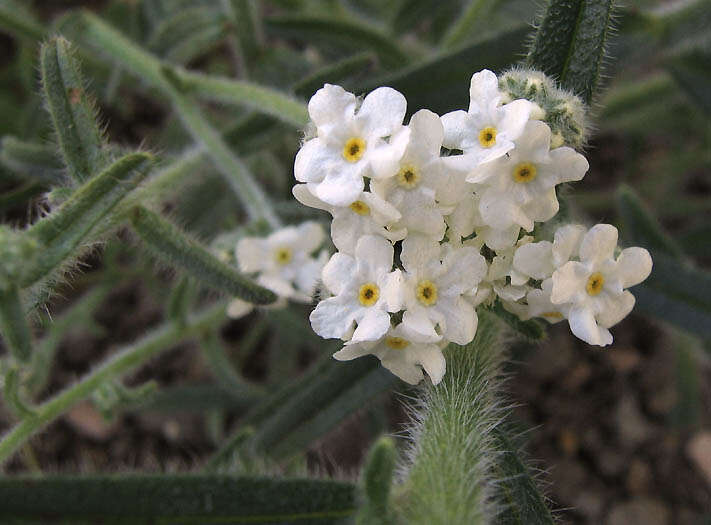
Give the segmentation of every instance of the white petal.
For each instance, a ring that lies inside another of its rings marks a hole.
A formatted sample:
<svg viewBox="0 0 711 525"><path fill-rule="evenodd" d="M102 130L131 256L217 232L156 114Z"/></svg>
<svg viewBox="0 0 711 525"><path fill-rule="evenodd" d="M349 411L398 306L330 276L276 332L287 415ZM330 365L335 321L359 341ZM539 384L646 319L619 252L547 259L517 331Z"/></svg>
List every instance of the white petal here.
<svg viewBox="0 0 711 525"><path fill-rule="evenodd" d="M446 371L446 361L440 349L435 345L418 345L406 348L404 351L408 353L408 360L413 361L418 364L421 365L431 380L433 385L437 385L442 379Z"/></svg>
<svg viewBox="0 0 711 525"><path fill-rule="evenodd" d="M527 231L533 230L533 222L512 198L509 192L499 190L492 188L487 188L483 193L480 200L479 209L482 219L489 226L498 230L505 230L514 225L522 227Z"/></svg>
<svg viewBox="0 0 711 525"><path fill-rule="evenodd" d="M401 218L400 212L388 202L375 193L369 192L364 192L361 196L361 200L366 203L369 207L374 220L380 225L385 226L389 225L397 221Z"/></svg>
<svg viewBox="0 0 711 525"><path fill-rule="evenodd" d="M500 133L505 133L507 139L514 141L521 135L528 120L533 106L529 101L523 99L519 99L500 107L503 112L503 116L498 123L497 128Z"/></svg>
<svg viewBox="0 0 711 525"><path fill-rule="evenodd" d="M320 138L314 138L304 143L298 152L295 159L294 172L296 180L303 182L320 182L326 175L335 159L333 153Z"/></svg>
<svg viewBox="0 0 711 525"><path fill-rule="evenodd" d="M613 226L608 224L597 224L588 231L583 238L580 248L580 257L583 262L592 261L598 262L607 259L612 258L614 251L617 245L618 233L617 229Z"/></svg>
<svg viewBox="0 0 711 525"><path fill-rule="evenodd" d="M454 210L446 219L451 230L457 235L461 237L467 237L473 233L476 225L476 221L479 217L478 206L478 202L474 195L470 193L458 203Z"/></svg>
<svg viewBox="0 0 711 525"><path fill-rule="evenodd" d="M439 242L426 235L415 234L409 236L403 241L401 254L400 258L404 268L410 273L415 273L421 271L433 260L439 261L440 249Z"/></svg>
<svg viewBox="0 0 711 525"><path fill-rule="evenodd" d="M525 244L517 249L514 255L513 264L514 268L519 271L538 280L546 279L552 275L555 269L552 262L552 244L546 240L541 242Z"/></svg>
<svg viewBox="0 0 711 525"><path fill-rule="evenodd" d="M357 242L355 254L359 263L365 262L374 273L388 272L392 269L394 251L391 243L382 237L368 235L363 237Z"/></svg>
<svg viewBox="0 0 711 525"><path fill-rule="evenodd" d="M422 370L417 366L398 356L396 359L391 358L382 360L382 365L399 378L408 383L414 385L418 384L424 377ZM404 349L399 352L405 351L408 349Z"/></svg>
<svg viewBox="0 0 711 525"><path fill-rule="evenodd" d="M492 228L484 228L479 232L482 236L487 246L493 250L497 251L505 249L514 245L520 232L520 226L516 225L506 229L500 230Z"/></svg>
<svg viewBox="0 0 711 525"><path fill-rule="evenodd" d="M351 280L356 268L356 263L353 257L342 253L335 253L324 267L321 276L324 284L329 291L336 295L340 295L343 290L343 286Z"/></svg>
<svg viewBox="0 0 711 525"><path fill-rule="evenodd" d="M368 135L373 135L379 137L383 137L391 135L401 126L405 115L407 104L405 97L399 92L389 87L381 87L376 89L366 96L360 108L356 117L361 125L361 129Z"/></svg>
<svg viewBox="0 0 711 525"><path fill-rule="evenodd" d="M384 336L390 327L390 318L387 313L374 306L366 309L365 315L358 321L358 325L352 337L351 341L354 343L365 341L374 341L379 339Z"/></svg>
<svg viewBox="0 0 711 525"><path fill-rule="evenodd" d="M406 334L405 339L416 338L422 340L437 341L440 337L435 330L435 324L427 314L427 309L419 305L413 305L404 312L402 322L399 326Z"/></svg>
<svg viewBox="0 0 711 525"><path fill-rule="evenodd" d="M443 293L459 295L463 293L471 290L482 281L487 274L488 268L485 258L473 247L464 247L449 252L443 262L443 268L444 274L437 279L437 284L441 288Z"/></svg>
<svg viewBox="0 0 711 525"><path fill-rule="evenodd" d="M589 169L589 163L585 157L571 148L565 146L554 149L550 153L552 165L558 175L558 182L569 182L581 180Z"/></svg>
<svg viewBox="0 0 711 525"><path fill-rule="evenodd" d="M227 308L227 316L233 319L238 319L245 316L249 313L254 309L254 305L238 298L234 298L229 304Z"/></svg>
<svg viewBox="0 0 711 525"><path fill-rule="evenodd" d="M450 149L463 149L471 143L471 132L469 122L471 117L468 113L462 110L458 110L446 114L441 117L441 121L444 129L443 145Z"/></svg>
<svg viewBox="0 0 711 525"><path fill-rule="evenodd" d="M372 346L366 343L360 343L358 344L347 344L340 350L334 353L332 357L340 361L346 361L355 359L372 353Z"/></svg>
<svg viewBox="0 0 711 525"><path fill-rule="evenodd" d="M422 109L417 112L411 117L409 125L411 129L411 147L415 147L419 150L433 156L439 156L444 136L444 129L441 121L438 115L426 109Z"/></svg>
<svg viewBox="0 0 711 525"><path fill-rule="evenodd" d="M478 110L483 107L489 106L492 102L500 98L498 84L498 80L496 76L492 71L485 69L474 74L471 79L470 86L470 102L469 111L472 112Z"/></svg>
<svg viewBox="0 0 711 525"><path fill-rule="evenodd" d="M391 177L397 173L400 163L409 143L410 128L403 128L391 138L390 143L383 141L369 149L366 153L371 170L370 176L376 179L381 179Z"/></svg>
<svg viewBox="0 0 711 525"><path fill-rule="evenodd" d="M333 214L333 209L334 207L326 203L314 195L308 188L307 184L296 184L292 189L293 196L301 203L310 207L327 211Z"/></svg>
<svg viewBox="0 0 711 525"><path fill-rule="evenodd" d="M574 299L575 295L584 292L587 279L590 272L586 266L578 262L570 261L554 272L552 276L553 282L551 301L555 304L559 304L569 302Z"/></svg>
<svg viewBox="0 0 711 525"><path fill-rule="evenodd" d="M350 298L346 298L339 296L321 301L311 313L309 318L313 329L318 335L324 338L341 338L350 332L360 307Z"/></svg>
<svg viewBox="0 0 711 525"><path fill-rule="evenodd" d="M361 173L362 170L354 166L349 169L342 167L338 169L330 170L322 181L315 186L315 191L312 190L318 198L325 202L334 206L347 206L355 201L364 189L364 182Z"/></svg>
<svg viewBox="0 0 711 525"><path fill-rule="evenodd" d="M557 268L572 258L578 255L580 244L586 231L585 226L570 224L559 228L555 231L552 253L554 264Z"/></svg>
<svg viewBox="0 0 711 525"><path fill-rule="evenodd" d="M460 345L464 345L470 342L475 336L478 320L476 313L472 305L461 297L457 297L454 301L439 301L436 305L437 310L441 312L446 320L445 326L441 326L444 338Z"/></svg>
<svg viewBox="0 0 711 525"><path fill-rule="evenodd" d="M532 200L522 206L523 213L534 222L544 222L550 220L559 211L559 203L557 199L555 188L551 188L543 194L538 195Z"/></svg>
<svg viewBox="0 0 711 525"><path fill-rule="evenodd" d="M246 273L253 273L265 269L267 265L267 259L269 255L264 239L250 237L246 237L239 240L236 246L235 254L240 271Z"/></svg>
<svg viewBox="0 0 711 525"><path fill-rule="evenodd" d="M611 327L618 323L628 315L634 307L635 299L633 295L628 291L624 291L621 295L614 297L613 300L606 301L606 308L599 312L596 316L600 326L607 328Z"/></svg>
<svg viewBox="0 0 711 525"><path fill-rule="evenodd" d="M294 288L290 282L277 275L271 275L263 274L258 276L256 280L258 284L270 290L279 296L285 298L291 298L295 293Z"/></svg>
<svg viewBox="0 0 711 525"><path fill-rule="evenodd" d="M646 249L637 247L631 247L623 250L617 260L616 275L620 280L623 288L627 288L643 282L650 274L652 269L652 260L650 254Z"/></svg>
<svg viewBox="0 0 711 525"><path fill-rule="evenodd" d="M308 254L313 253L316 249L320 247L324 240L325 234L321 225L314 221L308 221L301 224L297 227L297 231L299 238L297 248L302 251Z"/></svg>
<svg viewBox="0 0 711 525"><path fill-rule="evenodd" d="M328 252L323 250L318 258L310 257L297 269L297 275L295 281L297 288L309 297L309 301L315 290L319 279L321 279L322 271L328 258Z"/></svg>
<svg viewBox="0 0 711 525"><path fill-rule="evenodd" d="M547 161L549 157L551 131L548 125L543 122L536 120L530 120L525 124L523 132L516 142L516 150L521 160L526 160L532 162L536 162Z"/></svg>
<svg viewBox="0 0 711 525"><path fill-rule="evenodd" d="M341 87L336 85L326 84L311 97L308 106L309 115L317 126L331 125L340 123L349 120L353 116L356 105L356 98L353 94L346 91Z"/></svg>
<svg viewBox="0 0 711 525"><path fill-rule="evenodd" d="M591 345L604 346L608 345L612 343L612 337L608 330L597 325L592 310L585 308L573 308L569 314L569 325L573 334L580 339Z"/></svg>

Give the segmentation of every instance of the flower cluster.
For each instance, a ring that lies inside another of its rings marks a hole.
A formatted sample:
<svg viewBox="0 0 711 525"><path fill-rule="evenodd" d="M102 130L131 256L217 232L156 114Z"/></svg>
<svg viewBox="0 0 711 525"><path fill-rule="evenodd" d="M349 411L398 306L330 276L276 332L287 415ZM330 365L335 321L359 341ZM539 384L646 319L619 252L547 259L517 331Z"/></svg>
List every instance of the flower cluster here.
<svg viewBox="0 0 711 525"><path fill-rule="evenodd" d="M275 293L280 298L273 307L283 307L288 300L305 303L310 302L323 268L328 258L328 252L322 249L317 256L312 255L324 242L325 234L320 224L313 221L308 221L296 226L290 226L277 230L265 238L255 237L243 237L236 244L235 255L240 271L256 275L256 282ZM228 315L233 318L243 317L253 309L253 305L240 299L233 299L228 307Z"/></svg>
<svg viewBox="0 0 711 525"><path fill-rule="evenodd" d="M559 209L555 186L582 179L589 167L585 157L570 147L551 142L552 133L541 105L525 98L512 99L493 72L486 70L472 75L469 108L439 116L426 109L418 110L405 126L406 97L392 88L380 87L361 100L337 85L326 85L311 98L308 108L314 129L296 156L294 196L303 204L328 211L332 215L331 236L338 251L322 268L323 297L310 316L313 330L324 338L341 338L346 345L333 356L342 361L374 353L388 369L406 381L415 384L427 374L435 385L442 379L446 368L442 350L450 341L463 346L474 338L477 327L476 307L499 299L505 307L525 319L538 316L551 320L568 318L574 334L592 344L610 344L608 328L628 314L634 298L624 289L643 280L652 268L648 253L640 248L625 250L615 259L616 229L600 224L586 234L579 226L562 227L553 242L533 242L534 224L551 220Z"/></svg>

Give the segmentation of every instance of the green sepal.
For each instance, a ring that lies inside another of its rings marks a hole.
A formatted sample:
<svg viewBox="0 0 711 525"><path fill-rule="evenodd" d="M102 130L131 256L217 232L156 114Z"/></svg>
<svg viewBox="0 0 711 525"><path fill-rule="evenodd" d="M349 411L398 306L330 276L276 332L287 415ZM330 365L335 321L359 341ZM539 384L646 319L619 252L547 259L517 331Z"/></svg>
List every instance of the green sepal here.
<svg viewBox="0 0 711 525"><path fill-rule="evenodd" d="M218 259L197 242L169 222L143 207L136 207L131 214L132 225L151 251L165 263L180 267L197 280L217 290L256 304L271 304L278 298L273 292L258 285Z"/></svg>
<svg viewBox="0 0 711 525"><path fill-rule="evenodd" d="M605 48L612 24L612 16L614 8L614 0L550 0L538 28L526 61L528 66L539 70L557 79L561 86L572 91L587 103L591 102L599 81L605 55Z"/></svg>
<svg viewBox="0 0 711 525"><path fill-rule="evenodd" d="M38 242L43 249L38 250L35 258L28 262L20 282L22 287L28 287L59 267L75 254L77 248L96 224L109 214L120 201L143 180L149 170L153 157L147 153L140 152L126 155L115 162L98 175L91 179L75 191L72 196L56 210L34 224L27 230L27 234Z"/></svg>
<svg viewBox="0 0 711 525"><path fill-rule="evenodd" d="M40 53L40 67L44 95L62 155L71 177L77 183L82 183L105 167L107 160L103 135L97 123L95 108L87 93L86 84L81 75L79 63L74 57L74 51L68 41L61 37L56 37L43 44Z"/></svg>
<svg viewBox="0 0 711 525"><path fill-rule="evenodd" d="M26 317L17 286L11 285L0 291L0 330L5 344L14 358L21 362L27 362L31 356L32 339L30 327Z"/></svg>
<svg viewBox="0 0 711 525"><path fill-rule="evenodd" d="M368 454L362 474L362 488L364 500L359 509L356 519L356 523L367 525L389 525L395 523L389 504L390 494L397 457L397 452L393 438L388 437L381 437L374 444Z"/></svg>
<svg viewBox="0 0 711 525"><path fill-rule="evenodd" d="M0 511L3 521L28 520L44 521L48 516L58 516L73 523L96 523L97 517L106 522L128 522L138 524L173 522L208 523L214 522L239 523L313 523L320 519L329 522L351 515L355 509L355 490L353 484L328 480L282 479L217 475L108 475L73 477L52 476L39 478L29 477L0 479L0 500L4 502Z"/></svg>

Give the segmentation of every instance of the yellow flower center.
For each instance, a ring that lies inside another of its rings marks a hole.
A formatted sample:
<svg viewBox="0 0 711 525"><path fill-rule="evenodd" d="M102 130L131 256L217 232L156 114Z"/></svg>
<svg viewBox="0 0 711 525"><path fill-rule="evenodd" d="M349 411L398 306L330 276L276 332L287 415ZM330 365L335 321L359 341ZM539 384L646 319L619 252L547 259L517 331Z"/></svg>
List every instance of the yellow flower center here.
<svg viewBox="0 0 711 525"><path fill-rule="evenodd" d="M396 177L397 183L402 187L407 189L411 189L417 186L420 180L420 176L417 169L411 165L406 165L401 168Z"/></svg>
<svg viewBox="0 0 711 525"><path fill-rule="evenodd" d="M588 279L586 286L586 290L589 295L594 296L598 295L602 291L605 280L602 274L598 272L594 272Z"/></svg>
<svg viewBox="0 0 711 525"><path fill-rule="evenodd" d="M523 162L516 165L513 171L513 177L516 183L524 183L533 181L537 175L537 170L535 165L529 162Z"/></svg>
<svg viewBox="0 0 711 525"><path fill-rule="evenodd" d="M428 280L423 280L418 283L416 291L416 297L422 304L426 306L430 306L436 303L438 296L437 289L436 285L432 282Z"/></svg>
<svg viewBox="0 0 711 525"><path fill-rule="evenodd" d="M492 127L486 127L480 131L478 137L481 147L488 148L494 146L496 143L496 138L497 132L496 128Z"/></svg>
<svg viewBox="0 0 711 525"><path fill-rule="evenodd" d="M352 203L349 206L350 209L357 214L364 216L369 214L370 210L369 206L362 201L357 200Z"/></svg>
<svg viewBox="0 0 711 525"><path fill-rule="evenodd" d="M286 247L281 247L276 250L274 254L274 258L277 263L281 265L286 265L291 261L292 257L292 252L290 248Z"/></svg>
<svg viewBox="0 0 711 525"><path fill-rule="evenodd" d="M343 150L343 156L345 160L352 163L356 162L361 159L365 151L366 145L364 140L358 137L351 137L345 144Z"/></svg>
<svg viewBox="0 0 711 525"><path fill-rule="evenodd" d="M378 286L374 283L366 283L360 287L358 296L360 303L364 306L369 307L373 305L378 301L379 295L379 290Z"/></svg>
<svg viewBox="0 0 711 525"><path fill-rule="evenodd" d="M563 317L562 313L561 313L557 311L552 311L548 312L545 312L540 315L545 318L556 319L562 319Z"/></svg>
<svg viewBox="0 0 711 525"><path fill-rule="evenodd" d="M401 350L409 346L410 342L405 339L400 337L388 336L385 341L388 347L397 350Z"/></svg>

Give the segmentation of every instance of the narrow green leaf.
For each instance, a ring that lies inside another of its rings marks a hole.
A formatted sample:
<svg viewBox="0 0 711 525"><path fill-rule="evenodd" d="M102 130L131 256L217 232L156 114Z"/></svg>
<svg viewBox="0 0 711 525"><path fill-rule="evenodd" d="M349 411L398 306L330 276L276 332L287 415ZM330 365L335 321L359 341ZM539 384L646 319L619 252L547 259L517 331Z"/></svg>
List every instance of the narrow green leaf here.
<svg viewBox="0 0 711 525"><path fill-rule="evenodd" d="M389 506L390 490L393 482L393 478L397 457L397 451L393 439L388 437L382 437L375 442L368 455L362 475L363 494L365 500L358 512L356 522L365 525L374 524L386 525L395 523Z"/></svg>
<svg viewBox="0 0 711 525"><path fill-rule="evenodd" d="M219 385L226 391L231 392L234 397L245 397L253 399L263 395L262 389L254 385L249 383L240 376L231 360L228 356L218 334L213 332L202 339L202 344L208 364Z"/></svg>
<svg viewBox="0 0 711 525"><path fill-rule="evenodd" d="M454 22L443 39L441 45L445 48L453 48L472 38L476 34L476 30L484 26L488 14L501 0L469 0L466 4L462 12L455 18Z"/></svg>
<svg viewBox="0 0 711 525"><path fill-rule="evenodd" d="M244 62L247 70L249 70L260 52L264 44L264 36L258 11L259 8L256 0L221 0L223 10L228 19L233 26L233 30L238 41L239 51L241 58Z"/></svg>
<svg viewBox="0 0 711 525"><path fill-rule="evenodd" d="M226 181L232 188L253 220L265 219L272 228L277 228L281 226L280 221L276 215L266 195L254 179L246 165L231 151L217 131L203 115L197 105L181 92L182 84L180 77L176 77L172 70L165 68L164 73L168 81L168 94L178 114L186 129L197 143L202 145Z"/></svg>
<svg viewBox="0 0 711 525"><path fill-rule="evenodd" d="M4 379L4 385L3 392L5 401L13 411L16 417L21 419L34 416L35 412L21 399L20 388L20 373L18 368L13 367L5 372Z"/></svg>
<svg viewBox="0 0 711 525"><path fill-rule="evenodd" d="M299 97L309 98L320 88L326 83L331 83L342 82L346 79L363 75L368 69L372 67L375 61L375 57L370 53L359 53L331 64L326 65L307 76L293 86L293 90Z"/></svg>
<svg viewBox="0 0 711 525"><path fill-rule="evenodd" d="M397 385L398 378L377 363L377 367L362 378L358 378L346 389L330 398L319 399L319 410L292 430L279 437L279 441L272 446L267 446L262 442L258 442L259 432L255 441L273 458L286 458L302 451L315 441L334 428L347 417L367 406L375 397ZM313 403L315 399L308 397L306 403ZM264 427L269 428L270 422L266 422ZM268 433L265 433L266 439L270 439ZM280 425L283 421L279 421L276 426Z"/></svg>
<svg viewBox="0 0 711 525"><path fill-rule="evenodd" d="M370 49L377 54L384 66L392 68L399 68L408 64L409 58L406 54L389 35L374 29L370 26L350 18L335 17L320 15L316 16L297 14L293 14L267 17L263 20L267 31L277 36L289 36L310 42L319 41L331 47L335 44L342 44L354 50Z"/></svg>
<svg viewBox="0 0 711 525"><path fill-rule="evenodd" d="M706 116L711 115L711 91L708 87L711 80L711 49L705 49L697 47L674 56L666 61L666 68L679 85L686 91L691 101L705 112Z"/></svg>
<svg viewBox="0 0 711 525"><path fill-rule="evenodd" d="M191 384L168 387L159 390L148 398L136 403L128 408L133 411L168 413L194 413L203 414L207 412L216 410L243 413L260 400L262 396L249 395L246 391L237 396L218 385L206 383L207 384Z"/></svg>
<svg viewBox="0 0 711 525"><path fill-rule="evenodd" d="M412 113L421 108L428 108L440 114L457 109L468 107L469 99L468 86L473 73L481 69L503 70L516 61L524 50L524 40L529 31L528 26L521 26L489 39L474 43L458 50L441 54L423 62L388 75L380 76L352 86L362 93L383 85L392 87L404 93L408 101L408 107Z"/></svg>
<svg viewBox="0 0 711 525"><path fill-rule="evenodd" d="M497 518L497 523L504 525L553 525L554 521L544 499L539 490L534 479L530 475L529 470L520 458L512 443L501 428L497 427L492 431L495 447L497 451L493 467L497 481L497 498L502 505L503 511Z"/></svg>
<svg viewBox="0 0 711 525"><path fill-rule="evenodd" d="M300 128L308 122L308 115L304 104L276 90L248 82L244 82L189 72L178 68L173 70L172 78L180 83L183 90L192 90L199 96L224 102L247 106L257 111L271 115L277 119ZM89 12L83 12L80 21L83 37L92 48L99 53L108 56L119 63L135 76L168 94L172 89L164 70L164 66L158 58L146 52L120 32Z"/></svg>
<svg viewBox="0 0 711 525"><path fill-rule="evenodd" d="M29 10L27 6L20 3L15 0L0 0L0 28L4 32L16 37L32 41L37 41L44 38L45 32L40 22Z"/></svg>
<svg viewBox="0 0 711 525"><path fill-rule="evenodd" d="M174 323L166 323L148 333L138 341L119 350L72 385L60 392L37 407L35 417L25 419L4 433L0 439L0 465L4 462L15 452L34 434L68 410L78 402L88 397L104 383L133 369L161 351L186 339L216 327L226 319L225 303L220 302L189 318L184 327Z"/></svg>
<svg viewBox="0 0 711 525"><path fill-rule="evenodd" d="M632 188L626 185L620 185L615 194L617 211L623 222L623 232L625 237L656 254L660 252L682 259L684 255L683 251L676 241L664 231L658 221L637 195Z"/></svg>
<svg viewBox="0 0 711 525"><path fill-rule="evenodd" d="M104 143L101 131L97 123L95 107L87 95L86 84L81 75L79 63L73 56L74 51L65 39L57 37L42 45L40 56L40 66L44 94L63 158L69 171L70 176L78 183L88 180L94 173L98 173L106 164L107 160L103 147Z"/></svg>
<svg viewBox="0 0 711 525"><path fill-rule="evenodd" d="M7 289L0 291L0 332L2 333L3 339L10 352L18 361L25 362L29 360L31 354L32 340L30 329L21 300L17 286L11 285Z"/></svg>
<svg viewBox="0 0 711 525"><path fill-rule="evenodd" d="M352 514L355 507L353 484L326 480L260 478L213 475L116 475L108 476L64 477L54 476L40 478L22 477L0 479L0 499L4 502L0 514L5 520L29 519L43 520L56 518L74 523L94 523L98 520L127 521L134 523L179 522L208 523L216 521L234 523L281 523L318 522L329 523Z"/></svg>
<svg viewBox="0 0 711 525"><path fill-rule="evenodd" d="M210 26L218 26L224 23L224 17L218 10L197 6L173 12L160 23L154 30L147 44L148 49L160 56L166 56L170 54L171 50L196 33Z"/></svg>
<svg viewBox="0 0 711 525"><path fill-rule="evenodd" d="M46 185L50 184L55 185L62 183L62 165L57 157L53 148L45 145L24 141L13 136L4 136L0 142L0 163L11 171L21 176Z"/></svg>
<svg viewBox="0 0 711 525"><path fill-rule="evenodd" d="M534 41L527 58L527 65L557 79L562 87L570 90L582 97L585 102L590 103L597 88L605 54L605 49L611 26L614 0L550 0L536 33Z"/></svg>
<svg viewBox="0 0 711 525"><path fill-rule="evenodd" d="M136 207L132 215L132 223L135 230L154 254L167 264L177 266L188 272L191 276L220 292L224 292L255 304L270 304L276 300L275 293L255 284L231 267L223 263L198 243L169 222L152 212L142 207Z"/></svg>
<svg viewBox="0 0 711 525"><path fill-rule="evenodd" d="M28 261L20 285L24 287L28 287L54 270L75 254L77 248L94 226L110 212L122 198L126 196L146 176L153 158L149 153L132 153L120 159L77 189L63 205L49 215L38 221L27 230L28 234L38 241L43 247L32 261Z"/></svg>

